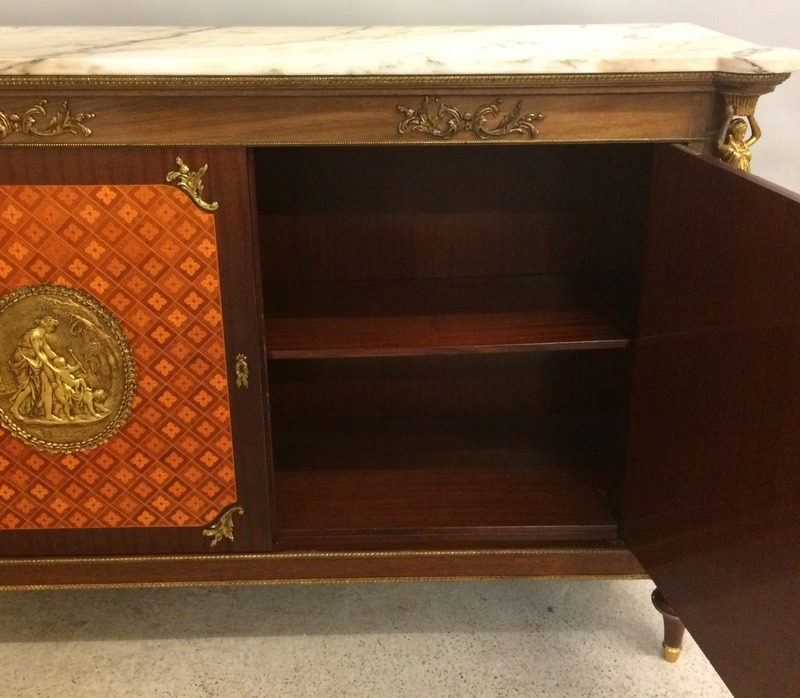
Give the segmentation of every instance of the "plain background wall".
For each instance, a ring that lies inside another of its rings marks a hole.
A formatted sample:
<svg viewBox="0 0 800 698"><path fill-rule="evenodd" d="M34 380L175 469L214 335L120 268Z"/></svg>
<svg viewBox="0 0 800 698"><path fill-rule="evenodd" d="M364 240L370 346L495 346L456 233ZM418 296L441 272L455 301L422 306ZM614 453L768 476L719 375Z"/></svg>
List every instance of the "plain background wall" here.
<svg viewBox="0 0 800 698"><path fill-rule="evenodd" d="M664 22L690 22L763 45L782 46L800 49L800 3L796 0L658 0L523 0L499 2L488 0L461 0L454 2L423 0L217 0L193 0L189 2L162 0L131 0L125 3L102 0L72 0L65 2L50 0L0 0L4 25L231 25L235 24L256 25L343 25L566 24ZM772 93L761 98L756 113L764 135L754 148L753 173L800 193L800 77L799 73Z"/></svg>

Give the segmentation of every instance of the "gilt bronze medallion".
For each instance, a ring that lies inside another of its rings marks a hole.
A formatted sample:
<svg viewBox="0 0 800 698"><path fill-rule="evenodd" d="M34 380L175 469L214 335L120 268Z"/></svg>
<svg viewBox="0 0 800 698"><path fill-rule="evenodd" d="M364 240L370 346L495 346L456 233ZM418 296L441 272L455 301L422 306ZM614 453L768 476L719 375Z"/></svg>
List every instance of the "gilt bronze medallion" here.
<svg viewBox="0 0 800 698"><path fill-rule="evenodd" d="M136 371L128 340L118 319L97 300L86 292L59 285L36 285L21 287L0 298L0 423L24 442L40 450L66 453L87 450L107 441L128 419L136 387Z"/></svg>

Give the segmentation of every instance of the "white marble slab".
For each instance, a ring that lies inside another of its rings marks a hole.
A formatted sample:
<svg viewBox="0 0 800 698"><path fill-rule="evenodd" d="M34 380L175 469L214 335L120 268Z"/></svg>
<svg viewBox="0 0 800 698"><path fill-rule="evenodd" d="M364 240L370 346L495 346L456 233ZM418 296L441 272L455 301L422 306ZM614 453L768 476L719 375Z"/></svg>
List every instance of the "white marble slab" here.
<svg viewBox="0 0 800 698"><path fill-rule="evenodd" d="M789 72L800 69L800 50L762 47L689 24L634 24L630 25L455 27L8 27L0 28L0 75L347 75L408 75L586 73L717 71L749 74Z"/></svg>

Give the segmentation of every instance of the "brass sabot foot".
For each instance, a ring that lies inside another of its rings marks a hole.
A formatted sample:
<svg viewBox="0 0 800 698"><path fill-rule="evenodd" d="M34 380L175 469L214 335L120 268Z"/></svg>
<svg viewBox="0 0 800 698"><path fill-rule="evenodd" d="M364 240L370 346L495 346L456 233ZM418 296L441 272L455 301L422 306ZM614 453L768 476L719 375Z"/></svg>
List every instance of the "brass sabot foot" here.
<svg viewBox="0 0 800 698"><path fill-rule="evenodd" d="M663 651L664 659L668 662L673 663L677 662L680 656L683 647L672 647L663 643Z"/></svg>

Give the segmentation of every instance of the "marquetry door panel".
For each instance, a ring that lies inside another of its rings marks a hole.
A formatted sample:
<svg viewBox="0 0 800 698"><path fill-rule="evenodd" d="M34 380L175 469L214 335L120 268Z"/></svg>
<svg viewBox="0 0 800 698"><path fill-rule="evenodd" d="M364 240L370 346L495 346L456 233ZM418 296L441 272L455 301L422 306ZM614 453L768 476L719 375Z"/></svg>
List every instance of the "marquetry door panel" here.
<svg viewBox="0 0 800 698"><path fill-rule="evenodd" d="M261 411L257 325L248 319L257 306L254 258L251 251L247 156L244 152L187 153L179 164L174 153L99 150L53 152L62 165L61 175L31 173L30 168L43 159L5 151L15 183L0 185L0 321L7 319L0 335L0 530L20 554L38 553L58 542L59 553L207 550L264 549L267 538L265 446ZM119 353L130 356L129 378L133 385L127 405L117 408L119 385L110 378L124 371L123 360L108 348L114 344L113 332L104 327L102 316L121 328ZM199 192L190 180L193 172L209 164L204 190ZM236 431L233 405L250 416L248 429ZM227 521L234 521L236 536L220 536ZM236 301L229 316L224 298L228 290Z"/></svg>

